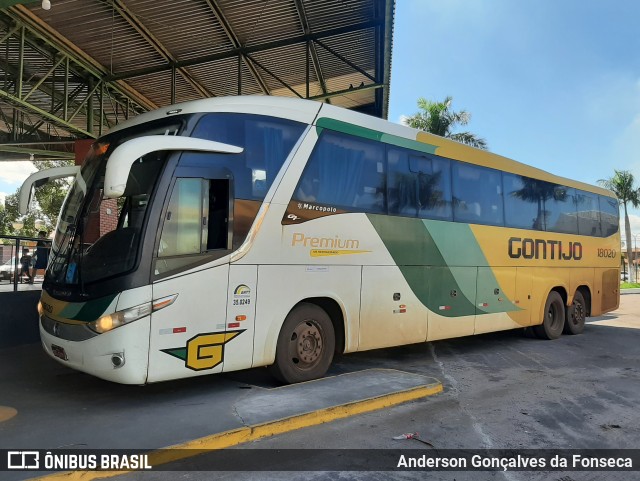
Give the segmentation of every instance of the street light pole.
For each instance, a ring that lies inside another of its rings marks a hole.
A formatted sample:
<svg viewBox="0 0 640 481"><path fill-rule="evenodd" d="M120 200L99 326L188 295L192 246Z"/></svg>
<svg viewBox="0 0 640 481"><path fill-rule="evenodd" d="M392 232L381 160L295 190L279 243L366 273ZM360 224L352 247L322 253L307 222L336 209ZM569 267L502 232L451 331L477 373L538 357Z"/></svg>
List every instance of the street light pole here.
<svg viewBox="0 0 640 481"><path fill-rule="evenodd" d="M640 234L636 234L631 236L633 240L632 257L633 257L632 264L630 264L634 266L634 278L635 282L638 282L638 265L637 261L638 257L637 250L637 240L639 236L640 238ZM631 271L631 266L630 269Z"/></svg>

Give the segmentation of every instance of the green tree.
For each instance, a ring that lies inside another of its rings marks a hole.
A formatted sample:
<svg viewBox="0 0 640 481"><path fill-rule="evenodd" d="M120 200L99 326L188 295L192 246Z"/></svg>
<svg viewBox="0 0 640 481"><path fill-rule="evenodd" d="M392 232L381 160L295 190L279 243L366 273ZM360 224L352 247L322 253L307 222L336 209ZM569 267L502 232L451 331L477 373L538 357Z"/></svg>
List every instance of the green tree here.
<svg viewBox="0 0 640 481"><path fill-rule="evenodd" d="M41 210L48 231L54 226L62 206L62 204L71 184L70 178L53 180L36 188L34 196ZM38 170L42 170L56 167L69 166L75 163L70 160L58 160L54 161L39 161L33 163Z"/></svg>
<svg viewBox="0 0 640 481"><path fill-rule="evenodd" d="M627 257L629 265L629 270L633 272L630 278L635 279L635 270L632 268L634 259L631 241L631 232L630 223L627 210L627 204L631 204L632 206L637 208L640 204L640 193L634 184L636 183L633 175L630 171L622 171L614 170L614 176L610 178L597 180L599 184L615 193L618 198L620 204L624 209L625 231L627 251Z"/></svg>
<svg viewBox="0 0 640 481"><path fill-rule="evenodd" d="M420 112L406 118L404 122L408 126L457 141L467 145L486 150L488 145L485 140L469 132L464 132L454 133L453 130L458 126L464 126L469 123L471 116L468 112L464 110L457 112L453 111L451 107L453 97L447 96L444 101L438 102L431 101L424 98L419 98L417 102Z"/></svg>
<svg viewBox="0 0 640 481"><path fill-rule="evenodd" d="M0 235L11 235L12 231L11 220L4 205L0 203Z"/></svg>
<svg viewBox="0 0 640 481"><path fill-rule="evenodd" d="M9 235L17 235L29 237L35 237L38 231L35 226L35 220L39 219L43 219L43 212L37 207L32 208L24 217L20 215L18 206L19 202L19 189L15 194L9 195L5 199L5 212L6 220L10 229ZM12 227L12 223L20 218L23 223L23 227L18 231Z"/></svg>

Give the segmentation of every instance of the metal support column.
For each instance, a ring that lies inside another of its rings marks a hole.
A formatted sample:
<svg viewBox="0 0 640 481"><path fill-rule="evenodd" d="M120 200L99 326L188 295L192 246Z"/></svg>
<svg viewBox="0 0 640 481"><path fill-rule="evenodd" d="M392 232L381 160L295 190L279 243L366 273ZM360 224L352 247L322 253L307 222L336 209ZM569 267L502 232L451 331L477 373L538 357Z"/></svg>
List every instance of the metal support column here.
<svg viewBox="0 0 640 481"><path fill-rule="evenodd" d="M86 106L87 133L93 134L94 130L94 109L93 94L95 89L94 84L94 80L91 76L88 80L88 92Z"/></svg>

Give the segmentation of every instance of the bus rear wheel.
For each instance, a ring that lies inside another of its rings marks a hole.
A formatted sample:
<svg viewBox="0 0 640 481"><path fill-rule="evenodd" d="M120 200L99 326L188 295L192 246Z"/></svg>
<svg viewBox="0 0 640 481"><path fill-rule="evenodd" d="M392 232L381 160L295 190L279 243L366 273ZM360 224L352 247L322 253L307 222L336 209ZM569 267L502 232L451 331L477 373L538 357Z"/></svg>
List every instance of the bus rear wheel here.
<svg viewBox="0 0 640 481"><path fill-rule="evenodd" d="M312 380L322 377L327 371L332 361L335 348L335 335L333 325L329 316L322 308L310 303L303 303L294 308L287 316L282 327L277 341L275 362L270 368L272 375L284 383L294 383Z"/></svg>
<svg viewBox="0 0 640 481"><path fill-rule="evenodd" d="M585 324L587 310L584 296L578 291L575 292L572 305L566 309L566 317L563 332L566 334L579 334L583 332Z"/></svg>
<svg viewBox="0 0 640 481"><path fill-rule="evenodd" d="M548 296L544 310L544 318L542 324L534 326L532 326L535 335L541 339L546 339L551 340L559 338L562 334L565 322L565 306L562 298L559 293L555 291L551 291Z"/></svg>

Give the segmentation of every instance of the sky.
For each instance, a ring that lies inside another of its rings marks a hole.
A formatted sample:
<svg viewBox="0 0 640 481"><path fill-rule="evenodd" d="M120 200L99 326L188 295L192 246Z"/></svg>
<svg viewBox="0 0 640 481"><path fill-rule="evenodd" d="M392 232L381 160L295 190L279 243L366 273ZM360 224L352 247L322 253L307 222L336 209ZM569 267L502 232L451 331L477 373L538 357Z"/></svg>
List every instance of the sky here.
<svg viewBox="0 0 640 481"><path fill-rule="evenodd" d="M490 151L562 176L592 184L601 179L613 176L615 169L632 171L640 187L640 2L633 0L406 0L397 0L393 44L389 121L400 122L402 116L417 113L416 101L420 96L434 101L453 96L453 110L467 110L473 117L464 129L486 139ZM632 211L632 233L640 232L640 209Z"/></svg>
<svg viewBox="0 0 640 481"><path fill-rule="evenodd" d="M470 111L472 119L466 129L486 139L491 151L562 176L590 183L612 176L615 169L632 171L640 181L640 0L451 0L396 0L389 120L395 122L417 111L416 101L419 96L438 101L452 95L454 109ZM0 165L0 193L13 193L33 168L29 162L5 162ZM640 232L640 209L632 211L632 232Z"/></svg>

